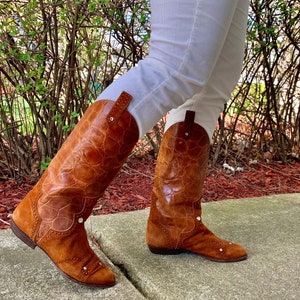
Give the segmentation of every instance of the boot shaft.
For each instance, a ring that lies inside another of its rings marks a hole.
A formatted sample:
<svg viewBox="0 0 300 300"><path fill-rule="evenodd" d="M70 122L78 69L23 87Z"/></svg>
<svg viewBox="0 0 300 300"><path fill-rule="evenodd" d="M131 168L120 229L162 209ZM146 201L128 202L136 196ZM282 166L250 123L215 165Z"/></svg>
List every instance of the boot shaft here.
<svg viewBox="0 0 300 300"><path fill-rule="evenodd" d="M44 236L50 230L64 232L68 231L77 223L83 223L91 213L94 206L99 198L117 173L132 150L138 138L138 129L135 121L126 109L131 99L130 95L123 92L116 102L108 100L97 101L90 106L56 155L39 181L14 211L13 218L32 239L37 240ZM23 219L24 210L28 212L28 216L24 222L18 222L18 218Z"/></svg>
<svg viewBox="0 0 300 300"><path fill-rule="evenodd" d="M189 201L191 205L201 200L208 162L210 149L210 142L206 131L199 125L194 122L194 112L188 111L184 122L177 123L170 127L164 134L157 161L155 173L155 182L152 197L161 202L165 202L168 206L172 205L176 206L183 202L187 205ZM160 195L155 195L163 193L164 196Z"/></svg>
<svg viewBox="0 0 300 300"><path fill-rule="evenodd" d="M168 244L170 248L178 248L181 242L186 235L191 234L196 227L196 223L201 216L201 200L209 155L210 147L210 142L206 131L199 125L194 122L194 112L189 111L186 115L185 121L174 124L164 134L157 161L155 173L154 185L151 197L151 208L148 223L147 237L148 243L153 245ZM159 233L155 234L155 231L159 228L164 228Z"/></svg>

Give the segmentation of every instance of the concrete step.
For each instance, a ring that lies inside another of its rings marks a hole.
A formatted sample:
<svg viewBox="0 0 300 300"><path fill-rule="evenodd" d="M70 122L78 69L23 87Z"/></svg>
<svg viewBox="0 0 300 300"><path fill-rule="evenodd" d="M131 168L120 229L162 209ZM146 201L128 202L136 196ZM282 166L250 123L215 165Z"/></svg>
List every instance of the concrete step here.
<svg viewBox="0 0 300 300"><path fill-rule="evenodd" d="M103 253L94 247L95 252L115 271L118 283L113 287L106 289L90 288L76 284L64 278L50 262L49 258L39 249L32 250L15 237L10 230L0 230L0 299L20 299L24 300L43 299L127 299L180 300L245 299L282 300L299 299L300 291L300 194L289 194L247 199L219 201L203 204L203 219L205 224L220 237L239 243L247 248L249 257L246 261L234 263L219 263L210 261L193 254L183 254L171 256L154 255L148 250L145 240L145 230L149 209L132 212L101 216L92 216L86 223L86 228L90 236L101 244Z"/></svg>

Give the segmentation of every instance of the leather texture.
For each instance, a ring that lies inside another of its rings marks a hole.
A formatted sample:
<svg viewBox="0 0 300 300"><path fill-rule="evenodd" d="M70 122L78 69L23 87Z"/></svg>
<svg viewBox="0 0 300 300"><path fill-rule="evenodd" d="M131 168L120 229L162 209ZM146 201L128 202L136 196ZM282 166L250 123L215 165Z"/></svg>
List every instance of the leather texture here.
<svg viewBox="0 0 300 300"><path fill-rule="evenodd" d="M99 259L91 248L88 241L84 223L91 213L97 201L119 170L137 142L139 133L136 122L126 109L131 99L130 95L123 92L117 101L103 100L95 102L91 105L65 142L39 181L18 206L15 210L12 217L12 229L18 237L33 248L37 245L49 256L57 267L69 278L81 284L100 286L112 286L115 282L115 277L112 271Z"/></svg>
<svg viewBox="0 0 300 300"><path fill-rule="evenodd" d="M247 251L241 246L219 238L214 234L203 224L201 214L201 201L209 156L210 146L210 142L206 131L199 125L193 122L194 116L194 112L188 111L184 122L177 123L171 126L165 133L162 140L156 166L150 213L148 221L146 238L149 248L153 253L160 254L176 254L186 251L198 254L208 259L222 262L239 261L247 258Z"/></svg>

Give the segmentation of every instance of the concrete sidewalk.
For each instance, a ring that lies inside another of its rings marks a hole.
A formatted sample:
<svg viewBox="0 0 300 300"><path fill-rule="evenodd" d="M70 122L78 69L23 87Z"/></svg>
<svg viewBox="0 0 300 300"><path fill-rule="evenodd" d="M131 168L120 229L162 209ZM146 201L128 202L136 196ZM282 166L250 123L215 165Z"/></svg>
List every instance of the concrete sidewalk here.
<svg viewBox="0 0 300 300"><path fill-rule="evenodd" d="M15 237L10 230L0 230L0 299L75 299L107 299L200 300L262 299L283 300L300 299L300 194L292 194L208 203L203 205L203 222L218 235L244 245L250 254L248 260L236 263L216 263L192 254L183 254L171 256L154 255L149 252L145 242L145 229L149 210L102 216L91 217L86 225L89 234L101 244L104 254L94 249L116 273L118 282L114 287L106 289L89 288L75 284L63 278L40 249L33 251Z"/></svg>

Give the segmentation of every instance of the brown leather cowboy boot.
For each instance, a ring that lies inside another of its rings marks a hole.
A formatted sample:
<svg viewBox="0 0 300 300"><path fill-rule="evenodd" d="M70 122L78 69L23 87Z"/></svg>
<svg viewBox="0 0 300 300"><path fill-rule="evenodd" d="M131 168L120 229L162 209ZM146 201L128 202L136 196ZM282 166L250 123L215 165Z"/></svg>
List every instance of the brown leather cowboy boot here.
<svg viewBox="0 0 300 300"><path fill-rule="evenodd" d="M146 238L150 251L157 254L175 254L187 251L198 254L208 259L221 262L230 262L243 260L247 258L247 252L242 246L223 240L214 235L202 222L201 215L201 198L209 155L210 147L210 143L209 138L205 130L199 125L194 122L195 113L191 111L187 111L185 121L173 125L164 134L158 157L152 194L150 214L148 221Z"/></svg>
<svg viewBox="0 0 300 300"><path fill-rule="evenodd" d="M88 109L56 155L49 166L33 189L27 195L14 211L11 223L12 230L20 239L32 248L39 247L47 254L64 275L76 282L81 284L104 287L115 285L115 277L113 273L96 255L89 245L86 232L84 227L84 223L91 213L94 206L101 195L119 170L138 139L138 128L136 122L126 109L131 99L130 95L123 92L116 102L109 100L103 100L93 103Z"/></svg>

